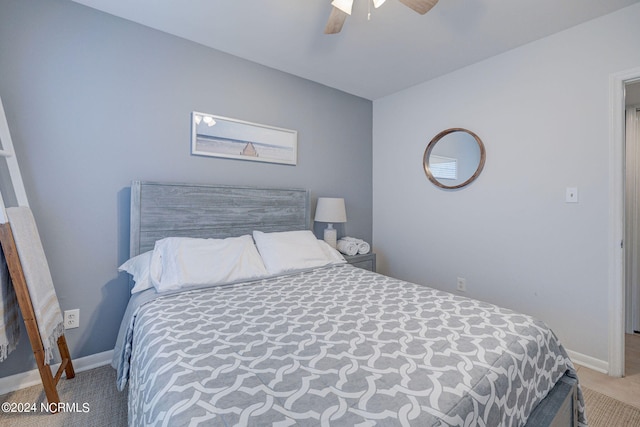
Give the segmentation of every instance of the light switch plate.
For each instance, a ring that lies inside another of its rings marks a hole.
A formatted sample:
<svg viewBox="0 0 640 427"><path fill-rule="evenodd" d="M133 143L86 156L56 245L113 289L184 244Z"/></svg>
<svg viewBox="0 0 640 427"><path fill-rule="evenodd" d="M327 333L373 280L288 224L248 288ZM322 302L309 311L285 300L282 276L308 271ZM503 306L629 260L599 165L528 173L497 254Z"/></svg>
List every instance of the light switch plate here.
<svg viewBox="0 0 640 427"><path fill-rule="evenodd" d="M565 199L566 203L578 203L578 188L576 187L567 187L566 190L566 194Z"/></svg>

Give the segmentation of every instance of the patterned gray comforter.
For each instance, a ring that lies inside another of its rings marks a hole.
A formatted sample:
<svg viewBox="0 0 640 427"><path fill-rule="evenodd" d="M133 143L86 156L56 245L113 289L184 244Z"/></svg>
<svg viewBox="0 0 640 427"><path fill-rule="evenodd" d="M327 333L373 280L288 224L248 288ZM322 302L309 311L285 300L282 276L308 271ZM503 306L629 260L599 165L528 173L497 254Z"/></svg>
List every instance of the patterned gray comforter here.
<svg viewBox="0 0 640 427"><path fill-rule="evenodd" d="M331 425L342 426L524 426L529 414L565 372L576 374L568 356L548 327L533 318L491 305L344 265L246 283L143 298L141 303L131 302L124 320L114 358L120 390L129 382L129 425L210 426L254 425L301 426ZM580 423L585 425L583 405L580 401Z"/></svg>

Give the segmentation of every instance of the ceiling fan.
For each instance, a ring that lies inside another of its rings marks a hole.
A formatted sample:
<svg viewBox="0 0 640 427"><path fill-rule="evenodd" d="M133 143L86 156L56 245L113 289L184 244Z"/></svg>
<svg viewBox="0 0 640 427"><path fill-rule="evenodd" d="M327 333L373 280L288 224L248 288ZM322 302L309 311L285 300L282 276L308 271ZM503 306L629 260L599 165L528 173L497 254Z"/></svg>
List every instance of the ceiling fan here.
<svg viewBox="0 0 640 427"><path fill-rule="evenodd" d="M325 28L325 34L335 34L340 32L342 28L347 16L352 14L351 13L354 0L333 0L331 4L333 7L329 19ZM425 14L435 6L438 0L398 0L402 3L420 14ZM383 4L386 0L372 0L375 8L377 8Z"/></svg>

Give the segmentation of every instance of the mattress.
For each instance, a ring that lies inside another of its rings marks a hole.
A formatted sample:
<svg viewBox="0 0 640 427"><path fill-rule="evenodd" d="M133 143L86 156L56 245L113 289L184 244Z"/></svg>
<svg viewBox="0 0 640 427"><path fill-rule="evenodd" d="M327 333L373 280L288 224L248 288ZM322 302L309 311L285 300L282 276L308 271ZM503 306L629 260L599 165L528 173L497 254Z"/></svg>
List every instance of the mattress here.
<svg viewBox="0 0 640 427"><path fill-rule="evenodd" d="M129 425L230 425L479 426L524 426L530 413L565 373L576 378L574 366L552 331L540 320L490 304L402 281L345 264L255 281L202 289L194 289L163 295L150 290L133 296L124 317L112 363L117 370L118 389L122 390L129 383ZM582 395L578 388L579 425L586 425Z"/></svg>

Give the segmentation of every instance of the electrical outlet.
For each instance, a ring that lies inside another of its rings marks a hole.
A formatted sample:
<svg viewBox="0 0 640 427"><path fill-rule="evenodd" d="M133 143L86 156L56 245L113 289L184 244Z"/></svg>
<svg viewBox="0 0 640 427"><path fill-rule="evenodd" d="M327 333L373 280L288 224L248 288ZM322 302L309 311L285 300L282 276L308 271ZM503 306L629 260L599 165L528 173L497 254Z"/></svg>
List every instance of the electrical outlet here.
<svg viewBox="0 0 640 427"><path fill-rule="evenodd" d="M457 280L457 290L461 292L466 292L466 279L464 278L458 277Z"/></svg>
<svg viewBox="0 0 640 427"><path fill-rule="evenodd" d="M64 313L64 328L67 329L78 328L79 326L79 309L75 309L71 310L66 310Z"/></svg>

